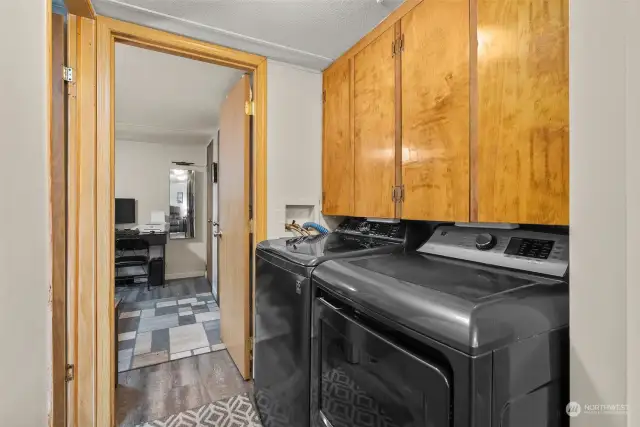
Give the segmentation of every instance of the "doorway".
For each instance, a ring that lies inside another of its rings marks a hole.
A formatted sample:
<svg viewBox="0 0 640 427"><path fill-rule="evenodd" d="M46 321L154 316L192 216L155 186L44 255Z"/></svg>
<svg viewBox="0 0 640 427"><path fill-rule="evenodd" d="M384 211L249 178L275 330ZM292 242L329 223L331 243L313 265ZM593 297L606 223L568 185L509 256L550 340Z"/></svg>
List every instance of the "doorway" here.
<svg viewBox="0 0 640 427"><path fill-rule="evenodd" d="M219 172L219 164L218 160L220 132L218 128L214 139L212 139L207 147L207 277L210 284L212 293L215 300L218 304L220 303L219 290L219 279L218 275L219 267L219 237L221 237L219 229L219 202L218 198L219 190L218 186Z"/></svg>
<svg viewBox="0 0 640 427"><path fill-rule="evenodd" d="M95 257L78 251L71 254L75 263L81 258L90 263L81 268L93 268L94 275L86 274L74 283L78 285L77 311L96 326L82 332L96 347L87 346L77 356L77 367L84 373L95 372L95 376L83 374L76 385L77 390L95 390L81 400L76 400L79 425L111 426L115 418L114 403L116 358L114 341L116 318L114 303L115 219L115 121L115 44L122 43L242 70L253 76L253 85L249 84L249 76L243 78L236 91L245 98L236 97L228 116L232 126L228 134L243 137L246 143L229 146L225 153L243 167L222 169L219 174L222 182L228 173L228 180L241 190L242 195L229 195L229 204L223 190L219 198L232 208L226 216L221 212L221 254L235 250L248 256L231 257L219 273L221 286L220 294L226 295L220 307L222 339L242 377L250 379L251 283L249 254L253 245L266 237L266 62L265 58L99 16L93 25L80 21L77 36L83 55L79 57L77 110L71 114L85 119L77 121L78 140L70 141L82 155L82 162L72 172L68 190L77 195L82 187L96 183L92 190L83 194L75 215L69 218L69 227L78 231L77 245L91 250ZM248 176L251 163L256 165L251 179L237 180L239 171ZM254 151L243 149L249 147L248 135L255 134ZM246 114L254 114L253 129L249 129L250 120ZM249 205L254 205L255 219L250 216ZM226 274L242 280L225 281ZM225 283L235 283L234 288L224 289ZM224 160L225 152L221 146L220 160ZM222 126L221 140L226 140ZM223 222L226 218L230 221L226 228ZM247 239L236 238L246 233ZM98 89L92 93L92 86Z"/></svg>

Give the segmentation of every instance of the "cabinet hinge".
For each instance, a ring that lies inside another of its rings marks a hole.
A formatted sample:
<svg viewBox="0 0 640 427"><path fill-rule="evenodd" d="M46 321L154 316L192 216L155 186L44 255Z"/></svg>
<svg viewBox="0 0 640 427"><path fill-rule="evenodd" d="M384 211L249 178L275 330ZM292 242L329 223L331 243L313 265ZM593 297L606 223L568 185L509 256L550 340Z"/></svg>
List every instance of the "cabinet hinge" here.
<svg viewBox="0 0 640 427"><path fill-rule="evenodd" d="M392 57L394 57L404 51L404 35L402 34L399 38L393 41L392 46Z"/></svg>
<svg viewBox="0 0 640 427"><path fill-rule="evenodd" d="M255 113L255 102L251 101L246 101L245 104L245 111L246 115L253 116Z"/></svg>
<svg viewBox="0 0 640 427"><path fill-rule="evenodd" d="M69 67L63 66L63 80L66 82L73 82L74 80L74 72L73 68Z"/></svg>
<svg viewBox="0 0 640 427"><path fill-rule="evenodd" d="M67 364L66 366L65 381L68 382L73 381L75 378L75 366L72 364Z"/></svg>
<svg viewBox="0 0 640 427"><path fill-rule="evenodd" d="M395 203L400 203L404 201L404 185L399 185L401 186L396 186L392 187L392 201Z"/></svg>

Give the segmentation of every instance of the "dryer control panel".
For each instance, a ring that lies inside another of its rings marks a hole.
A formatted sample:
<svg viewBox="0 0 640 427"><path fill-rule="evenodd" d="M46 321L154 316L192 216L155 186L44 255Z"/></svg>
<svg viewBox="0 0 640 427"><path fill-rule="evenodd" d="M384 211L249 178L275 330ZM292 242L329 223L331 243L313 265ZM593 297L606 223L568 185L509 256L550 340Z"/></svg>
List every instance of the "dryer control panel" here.
<svg viewBox="0 0 640 427"><path fill-rule="evenodd" d="M428 241L418 249L419 252L496 266L560 277L564 277L568 271L569 251L569 235L546 233L515 229L495 229L449 226L440 226L434 233Z"/></svg>

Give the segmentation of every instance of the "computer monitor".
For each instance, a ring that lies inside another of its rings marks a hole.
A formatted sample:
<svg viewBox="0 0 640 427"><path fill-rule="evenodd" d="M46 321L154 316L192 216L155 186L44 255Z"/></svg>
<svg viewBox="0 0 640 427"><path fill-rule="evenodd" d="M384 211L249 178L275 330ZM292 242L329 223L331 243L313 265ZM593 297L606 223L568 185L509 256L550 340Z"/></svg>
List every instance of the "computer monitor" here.
<svg viewBox="0 0 640 427"><path fill-rule="evenodd" d="M136 223L135 206L135 199L115 198L115 224L132 224Z"/></svg>

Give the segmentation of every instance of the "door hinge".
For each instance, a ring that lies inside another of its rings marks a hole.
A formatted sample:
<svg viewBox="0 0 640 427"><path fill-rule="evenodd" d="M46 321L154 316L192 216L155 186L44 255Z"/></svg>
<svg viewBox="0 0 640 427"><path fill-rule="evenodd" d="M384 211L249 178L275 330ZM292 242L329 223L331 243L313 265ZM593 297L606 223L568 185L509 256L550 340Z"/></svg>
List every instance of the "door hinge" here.
<svg viewBox="0 0 640 427"><path fill-rule="evenodd" d="M247 352L249 355L250 360L253 360L253 338L251 337L247 339L246 343L247 349L246 347Z"/></svg>
<svg viewBox="0 0 640 427"><path fill-rule="evenodd" d="M245 104L245 111L246 115L253 116L255 113L255 102L253 101L246 101Z"/></svg>
<svg viewBox="0 0 640 427"><path fill-rule="evenodd" d="M322 98L323 103L326 103L326 90L324 90L323 89Z"/></svg>
<svg viewBox="0 0 640 427"><path fill-rule="evenodd" d="M255 220L251 219L249 221L249 230L252 235L254 232L254 221Z"/></svg>
<svg viewBox="0 0 640 427"><path fill-rule="evenodd" d="M67 82L73 82L74 80L74 72L73 68L63 66L63 80Z"/></svg>
<svg viewBox="0 0 640 427"><path fill-rule="evenodd" d="M404 185L399 185L401 186L396 186L392 187L392 201L395 203L400 203L404 201Z"/></svg>
<svg viewBox="0 0 640 427"><path fill-rule="evenodd" d="M75 366L72 364L67 364L66 366L65 381L68 382L73 381L75 378Z"/></svg>

